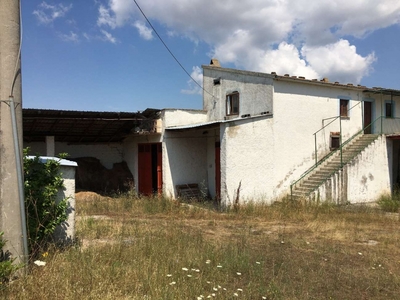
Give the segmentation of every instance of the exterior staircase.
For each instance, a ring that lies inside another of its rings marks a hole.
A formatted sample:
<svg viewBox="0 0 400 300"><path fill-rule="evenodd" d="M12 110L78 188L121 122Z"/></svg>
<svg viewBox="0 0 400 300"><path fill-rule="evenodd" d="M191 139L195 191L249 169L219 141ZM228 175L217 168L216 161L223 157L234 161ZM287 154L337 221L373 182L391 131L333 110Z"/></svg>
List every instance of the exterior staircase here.
<svg viewBox="0 0 400 300"><path fill-rule="evenodd" d="M316 167L294 185L292 187L291 196L293 200L297 200L307 198L311 193L317 189L333 175L339 171L342 167L350 162L362 152L366 148L380 136L376 134L363 134L343 146L342 151L342 161L341 159L340 150L336 150L335 153L328 158L321 164Z"/></svg>

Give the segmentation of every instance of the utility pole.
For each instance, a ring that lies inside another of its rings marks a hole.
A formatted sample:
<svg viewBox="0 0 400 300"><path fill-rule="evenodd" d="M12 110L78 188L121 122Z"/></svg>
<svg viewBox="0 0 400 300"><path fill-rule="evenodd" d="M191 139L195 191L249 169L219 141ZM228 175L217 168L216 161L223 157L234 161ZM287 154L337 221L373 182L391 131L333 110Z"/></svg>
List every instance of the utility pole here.
<svg viewBox="0 0 400 300"><path fill-rule="evenodd" d="M8 250L12 256L16 258L16 263L25 262L26 256L26 252L23 233L27 231L23 227L25 220L21 220L25 213L20 207L22 198L20 181L22 164L21 160L22 156L22 104L20 50L20 0L0 0L0 101L0 214L0 231L4 231L4 237L7 241L6 245L4 250ZM15 112L13 117L11 109Z"/></svg>

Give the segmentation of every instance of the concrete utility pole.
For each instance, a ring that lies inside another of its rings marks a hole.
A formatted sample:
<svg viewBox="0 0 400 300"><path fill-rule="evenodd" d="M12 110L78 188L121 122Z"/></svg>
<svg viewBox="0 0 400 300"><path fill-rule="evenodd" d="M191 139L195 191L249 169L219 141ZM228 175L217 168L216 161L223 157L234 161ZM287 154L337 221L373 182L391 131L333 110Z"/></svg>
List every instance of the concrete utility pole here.
<svg viewBox="0 0 400 300"><path fill-rule="evenodd" d="M16 262L24 262L24 252L23 229L21 218L20 201L21 188L18 184L18 176L16 160L22 158L22 102L21 90L20 45L20 2L17 0L0 0L0 107L0 218L0 230L4 232L4 237L7 241L5 250L9 250L13 257L17 258ZM17 139L18 151L15 151L15 147L13 137L13 126L12 122L11 109L15 109ZM14 105L10 104L10 96L13 96L14 101ZM16 152L21 154L21 155L15 155Z"/></svg>

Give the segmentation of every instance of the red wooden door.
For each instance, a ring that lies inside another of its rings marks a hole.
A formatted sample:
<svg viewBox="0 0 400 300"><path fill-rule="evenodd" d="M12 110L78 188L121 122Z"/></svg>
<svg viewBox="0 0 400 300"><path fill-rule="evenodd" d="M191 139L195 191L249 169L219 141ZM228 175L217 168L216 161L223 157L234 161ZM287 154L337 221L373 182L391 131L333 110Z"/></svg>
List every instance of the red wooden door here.
<svg viewBox="0 0 400 300"><path fill-rule="evenodd" d="M221 184L221 178L220 159L220 143L218 142L216 143L215 144L215 180L216 194L216 198L218 202L220 200Z"/></svg>
<svg viewBox="0 0 400 300"><path fill-rule="evenodd" d="M151 144L138 144L138 177L139 189L139 193L146 195L152 195L152 171L151 165L152 167L151 154Z"/></svg>

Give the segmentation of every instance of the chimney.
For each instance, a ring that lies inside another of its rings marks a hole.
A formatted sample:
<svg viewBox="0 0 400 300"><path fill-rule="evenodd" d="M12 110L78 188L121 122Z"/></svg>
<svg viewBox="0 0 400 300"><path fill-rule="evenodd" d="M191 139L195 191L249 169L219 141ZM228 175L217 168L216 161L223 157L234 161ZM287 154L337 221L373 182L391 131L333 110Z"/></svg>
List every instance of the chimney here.
<svg viewBox="0 0 400 300"><path fill-rule="evenodd" d="M221 67L219 62L218 59L213 58L212 60L211 58L210 65L210 66L219 67Z"/></svg>

